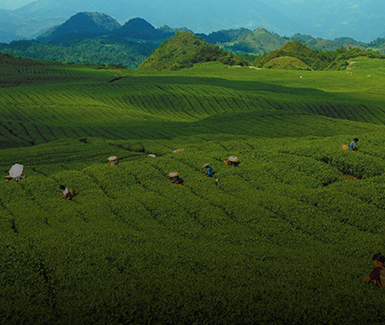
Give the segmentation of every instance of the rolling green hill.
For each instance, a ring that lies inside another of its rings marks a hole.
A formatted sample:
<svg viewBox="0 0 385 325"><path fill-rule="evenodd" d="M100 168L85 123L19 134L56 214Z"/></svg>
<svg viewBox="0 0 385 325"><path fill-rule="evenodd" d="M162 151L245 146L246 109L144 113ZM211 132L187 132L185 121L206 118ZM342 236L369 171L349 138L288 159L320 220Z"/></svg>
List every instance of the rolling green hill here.
<svg viewBox="0 0 385 325"><path fill-rule="evenodd" d="M232 65L245 65L248 63L239 57L231 54L222 50L216 46L207 43L193 34L188 32L179 32L169 40L163 42L139 67L139 69L156 70L174 70L192 67L195 63L206 62L217 62Z"/></svg>
<svg viewBox="0 0 385 325"><path fill-rule="evenodd" d="M350 60L349 71L304 71L259 69L203 62L182 70L131 70L95 65L80 65L18 59L8 55L0 55L0 169L5 177L13 163L23 163L27 179L0 183L0 319L7 324L181 324L238 324L381 323L384 317L383 292L361 281L372 270L371 255L384 251L385 108L383 102L385 70L382 60L363 57ZM60 199L60 183L75 189L77 194L72 201ZM348 143L357 136L359 152L342 151L339 146ZM185 182L173 185L167 176L170 171L178 171ZM239 167L226 166L222 161L232 155L240 157ZM215 175L206 179L202 166L211 162ZM115 166L107 164L110 155L117 155L121 161Z"/></svg>
<svg viewBox="0 0 385 325"><path fill-rule="evenodd" d="M294 57L286 56L280 56L269 61L263 65L263 68L274 69L295 70L312 70L309 66L299 59Z"/></svg>
<svg viewBox="0 0 385 325"><path fill-rule="evenodd" d="M348 66L348 60L357 57L367 57L372 58L385 59L385 56L380 54L377 52L363 50L356 48L352 48L346 49L340 48L334 51L325 51L313 50L307 46L298 41L292 41L287 43L281 48L265 54L255 59L254 64L260 67L270 67L268 68L276 67L281 68L282 66L286 69L292 65L293 69L306 68L311 68L315 70L344 69ZM290 63L282 64L283 59L294 61L297 63ZM270 65L270 61L279 59L280 64L276 65L273 61Z"/></svg>

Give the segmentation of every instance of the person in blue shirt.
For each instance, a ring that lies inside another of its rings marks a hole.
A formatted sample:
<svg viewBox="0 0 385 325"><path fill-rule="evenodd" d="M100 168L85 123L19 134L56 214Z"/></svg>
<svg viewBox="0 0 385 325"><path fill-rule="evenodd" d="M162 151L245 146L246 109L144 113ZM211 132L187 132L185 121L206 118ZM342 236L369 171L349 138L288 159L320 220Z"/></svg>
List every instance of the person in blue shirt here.
<svg viewBox="0 0 385 325"><path fill-rule="evenodd" d="M206 173L205 177L212 177L213 175L213 170L211 166L209 165L211 164L206 163L208 164L206 164L201 168L206 168L207 174Z"/></svg>
<svg viewBox="0 0 385 325"><path fill-rule="evenodd" d="M205 169L207 170L207 175L208 177L212 177L213 175L213 171L211 166L209 166Z"/></svg>
<svg viewBox="0 0 385 325"><path fill-rule="evenodd" d="M356 151L359 149L356 147L356 143L359 141L358 138L356 138L350 143L349 150Z"/></svg>

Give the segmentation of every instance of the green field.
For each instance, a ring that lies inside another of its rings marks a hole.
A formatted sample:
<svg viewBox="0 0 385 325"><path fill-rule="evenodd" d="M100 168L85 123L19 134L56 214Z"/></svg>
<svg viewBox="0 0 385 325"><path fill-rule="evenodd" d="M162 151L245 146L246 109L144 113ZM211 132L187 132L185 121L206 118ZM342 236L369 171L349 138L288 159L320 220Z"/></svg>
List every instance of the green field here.
<svg viewBox="0 0 385 325"><path fill-rule="evenodd" d="M13 163L23 163L27 177L19 182L0 182L0 322L4 324L381 324L385 318L383 291L362 281L372 270L371 256L379 251L385 254L384 236L385 230L385 67L382 60L356 59L348 71L317 72L305 71L261 70L247 67L228 67L216 64L202 64L190 69L166 72L146 72L135 70L98 69L94 66L58 64L10 59L0 61L0 167L5 177ZM60 183L75 189L78 195L71 201L60 199ZM359 152L342 151L339 146L348 143L357 136ZM179 171L184 185L173 185L167 177L170 171ZM231 155L239 156L239 167L225 166L223 160ZM214 178L205 178L202 164L212 162ZM121 162L115 166L108 165L107 157L117 155ZM177 148L185 148L181 153L172 153Z"/></svg>

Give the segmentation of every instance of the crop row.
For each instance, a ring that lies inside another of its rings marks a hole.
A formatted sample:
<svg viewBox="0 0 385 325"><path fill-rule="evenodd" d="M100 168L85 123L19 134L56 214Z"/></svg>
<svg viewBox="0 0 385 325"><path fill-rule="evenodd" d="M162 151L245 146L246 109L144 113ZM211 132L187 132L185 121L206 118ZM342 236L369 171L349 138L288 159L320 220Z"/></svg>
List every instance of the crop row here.
<svg viewBox="0 0 385 325"><path fill-rule="evenodd" d="M185 322L202 321L208 317L220 321L246 322L257 319L290 323L295 319L301 322L333 320L377 321L382 314L375 302L379 297L375 288L363 287L361 278L370 270L369 255L382 246L384 197L383 175L358 180L346 179L340 167L317 158L317 151L325 158L339 153L327 149L319 138L291 139L289 151L286 139L254 139L221 141L214 136L212 140L185 137L171 141L106 141L89 138L85 143L74 140L63 140L40 146L3 150L1 168L5 171L14 161L24 162L27 178L18 182L3 182L0 187L1 273L2 290L0 314L7 323L30 322L39 314L41 324L61 319L70 322L145 322L152 315L153 321L166 322L181 320ZM380 145L367 149L362 141L361 152L344 152L351 160L368 158L366 170L377 163L374 153L384 151ZM76 190L77 194L73 201L61 200L58 185L63 184ZM166 174L177 169L184 180L184 185L173 185ZM223 165L223 159L234 154L242 161L237 168ZM213 178L205 178L202 164L211 162L215 173ZM117 166L108 165L106 157L114 153L122 159ZM329 139L330 146L335 146L345 139L338 137ZM186 149L176 155L171 151L182 145ZM378 143L382 143L380 134L371 134ZM148 152L160 154L158 158L147 157ZM312 277L300 277L313 269ZM350 306L361 307L352 311ZM379 314L370 313L374 308Z"/></svg>
<svg viewBox="0 0 385 325"><path fill-rule="evenodd" d="M20 90L2 89L1 106L1 113L4 118L0 130L0 135L5 138L19 137L19 141L36 144L66 137L90 136L114 139L145 138L173 138L180 135L229 133L256 136L270 136L274 137L310 135L341 134L354 131L356 127L374 130L381 128L373 125L358 125L353 122L348 123L311 115L306 110L307 106L312 114L312 105L285 105L280 108L273 108L276 102L266 101L257 97L246 97L242 94L229 93L228 97L221 93L209 95L191 95L164 93L144 96L130 87L118 87L119 91L104 92L96 87L96 95L90 95L92 86L85 94L77 93L67 86L62 89L53 87L52 92L39 92L32 88ZM125 91L134 93L129 95L124 95ZM191 85L187 90L191 93ZM144 89L139 91L145 93Z"/></svg>

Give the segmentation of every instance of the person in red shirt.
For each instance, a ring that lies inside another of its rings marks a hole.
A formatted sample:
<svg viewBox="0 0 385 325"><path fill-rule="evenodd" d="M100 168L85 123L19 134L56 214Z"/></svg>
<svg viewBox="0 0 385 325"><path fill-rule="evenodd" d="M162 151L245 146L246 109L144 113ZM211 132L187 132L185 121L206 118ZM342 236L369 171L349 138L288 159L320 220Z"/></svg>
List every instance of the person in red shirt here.
<svg viewBox="0 0 385 325"><path fill-rule="evenodd" d="M363 281L368 283L372 281L381 288L385 287L385 283L382 283L381 279L381 275L380 273L383 268L384 270L385 257L380 253L376 253L378 254L373 255L372 260L374 267L375 267L369 276L365 278L364 279Z"/></svg>

